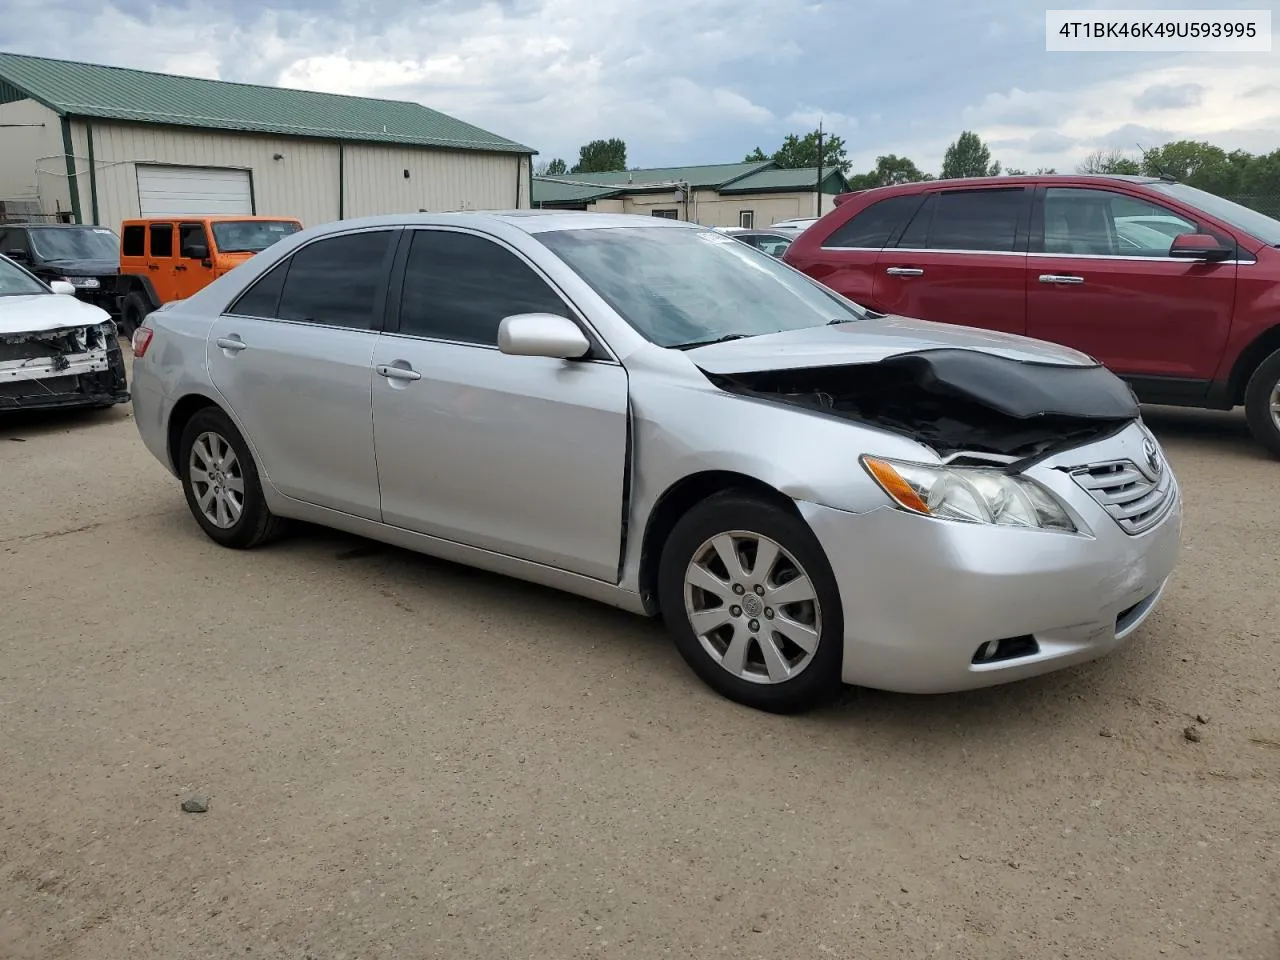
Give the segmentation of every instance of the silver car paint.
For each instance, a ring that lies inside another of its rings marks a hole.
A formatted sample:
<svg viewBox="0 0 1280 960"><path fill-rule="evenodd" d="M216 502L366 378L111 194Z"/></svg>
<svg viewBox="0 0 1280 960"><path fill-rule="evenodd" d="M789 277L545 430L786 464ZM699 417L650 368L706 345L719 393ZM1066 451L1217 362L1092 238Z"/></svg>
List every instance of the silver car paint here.
<svg viewBox="0 0 1280 960"><path fill-rule="evenodd" d="M269 507L277 514L307 520L580 594L638 612L653 612L652 598L642 595L643 533L663 495L698 474L734 473L762 482L794 500L825 547L840 580L846 625L844 677L851 682L902 690L959 689L1026 675L1106 652L1117 638L1094 633L1136 594L1157 595L1177 559L1180 508L1140 538L1125 535L1095 502L1045 462L1031 473L1057 492L1082 527L1081 535L992 528L910 516L897 509L857 464L860 453L936 464L938 456L924 444L874 428L726 393L713 386L698 369L739 370L814 363L819 357L864 361L945 343L1075 365L1086 360L1077 352L1022 338L894 318L734 342L684 352L658 348L639 335L537 239L539 231L645 225L654 229L698 229L678 222L622 215L520 212L382 217L326 225L288 237L191 297L152 316L156 342L134 370L136 421L147 447L173 470L166 425L175 404L190 393L221 400L205 359L218 351L209 334L250 336L220 314L242 289L301 244L336 233L377 226L442 227L475 231L517 251L555 286L618 362L571 362L509 356L490 348L378 334L369 365L403 360L429 375L398 388L370 372L377 470L385 470L378 512L354 509L361 468L348 459L365 444L314 433L306 445L274 445L287 418L271 419L271 450L249 415L229 408L260 466ZM1035 631L1066 637L1033 660L975 668L968 663L976 642ZM1122 454L1143 431L1135 424L1122 436L1073 453L1104 459ZM295 385L315 371L308 361L279 355L275 378ZM572 447L555 447L564 435L533 415L534 408L573 420ZM363 416L363 393L351 389L352 409L326 413L352 425ZM283 489L306 470L333 472L343 483L315 479ZM504 448L529 459L501 465L496 452ZM630 406L631 450L627 456L624 402ZM991 592L967 598L960 584ZM935 648L954 652L952 659L930 655ZM1035 600L1045 590L1054 596L1047 606ZM423 410L444 417L427 425ZM479 428L474 447L464 439Z"/></svg>

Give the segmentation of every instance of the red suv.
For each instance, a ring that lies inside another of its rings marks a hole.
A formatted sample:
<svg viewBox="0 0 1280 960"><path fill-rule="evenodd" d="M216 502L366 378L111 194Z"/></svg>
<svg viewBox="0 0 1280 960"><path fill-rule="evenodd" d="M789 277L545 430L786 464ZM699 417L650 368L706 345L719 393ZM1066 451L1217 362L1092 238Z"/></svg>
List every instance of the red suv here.
<svg viewBox="0 0 1280 960"><path fill-rule="evenodd" d="M944 180L876 188L838 197L836 207L797 237L782 259L852 300L884 313L1017 333L1070 346L1087 353L1126 379L1143 402L1227 410L1243 403L1253 435L1280 457L1280 221L1185 184L1158 178L1050 175Z"/></svg>

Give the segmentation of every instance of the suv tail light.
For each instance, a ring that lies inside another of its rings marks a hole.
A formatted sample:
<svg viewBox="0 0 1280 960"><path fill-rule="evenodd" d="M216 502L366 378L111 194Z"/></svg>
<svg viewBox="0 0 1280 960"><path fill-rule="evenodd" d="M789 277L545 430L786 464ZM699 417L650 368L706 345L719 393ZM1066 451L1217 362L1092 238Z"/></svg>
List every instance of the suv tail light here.
<svg viewBox="0 0 1280 960"><path fill-rule="evenodd" d="M140 359L144 357L150 345L154 335L154 329L143 325L135 329L131 341L132 349L135 359Z"/></svg>

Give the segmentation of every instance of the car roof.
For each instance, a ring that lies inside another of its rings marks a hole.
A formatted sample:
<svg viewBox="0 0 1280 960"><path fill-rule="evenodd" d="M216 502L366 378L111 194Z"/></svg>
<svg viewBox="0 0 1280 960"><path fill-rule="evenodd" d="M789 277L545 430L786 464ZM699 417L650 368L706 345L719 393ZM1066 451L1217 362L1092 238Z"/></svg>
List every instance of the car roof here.
<svg viewBox="0 0 1280 960"><path fill-rule="evenodd" d="M941 179L937 179L871 187L838 195L836 203L840 204L856 196L908 194L941 188L951 189L975 186L992 186L1059 181L1076 184L1101 184L1123 182L1145 185L1172 181L1155 176L1111 174L1069 174L1025 174Z"/></svg>
<svg viewBox="0 0 1280 960"><path fill-rule="evenodd" d="M626 227L642 227L656 229L681 229L706 230L710 228L695 223L645 215L601 213L584 211L521 209L520 210L464 211L433 213L399 213L346 219L316 226L306 232L313 235L360 228L408 226L466 226L495 229L512 228L528 234L572 230Z"/></svg>

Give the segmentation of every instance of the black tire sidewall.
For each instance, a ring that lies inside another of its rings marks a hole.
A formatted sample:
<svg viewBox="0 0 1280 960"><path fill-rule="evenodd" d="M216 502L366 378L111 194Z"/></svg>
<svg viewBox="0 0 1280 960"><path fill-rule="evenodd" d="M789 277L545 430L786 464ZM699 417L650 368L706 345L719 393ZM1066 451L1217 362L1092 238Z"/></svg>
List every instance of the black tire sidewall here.
<svg viewBox="0 0 1280 960"><path fill-rule="evenodd" d="M747 706L776 713L796 713L819 706L840 689L844 638L843 612L837 582L820 543L802 519L782 507L747 494L718 494L693 507L675 526L664 545L659 567L658 590L663 619L682 657L704 682L727 698ZM797 677L780 684L757 684L734 677L709 657L692 628L684 609L684 572L695 551L709 538L731 530L746 530L772 538L796 558L815 585L821 611L822 629L815 658Z"/></svg>
<svg viewBox="0 0 1280 960"><path fill-rule="evenodd" d="M208 537L221 545L234 548L247 548L259 541L271 518L261 487L255 462L242 435L224 412L216 407L208 407L194 414L184 427L179 446L179 469L184 495L192 514ZM209 522L200 509L190 481L190 454L196 438L201 434L210 431L219 434L231 445L240 463L244 481L244 508L238 521L230 528L220 528Z"/></svg>
<svg viewBox="0 0 1280 960"><path fill-rule="evenodd" d="M126 296L121 308L121 326L126 337L132 339L133 334L146 318L148 312L147 305L142 296L136 290Z"/></svg>
<svg viewBox="0 0 1280 960"><path fill-rule="evenodd" d="M1270 396L1280 379L1280 349L1265 359L1254 372L1247 385L1245 397L1246 419L1252 436L1275 456L1280 457L1280 432L1271 415L1270 408Z"/></svg>

